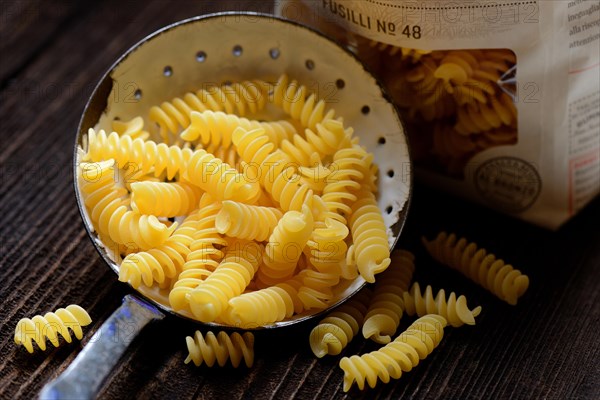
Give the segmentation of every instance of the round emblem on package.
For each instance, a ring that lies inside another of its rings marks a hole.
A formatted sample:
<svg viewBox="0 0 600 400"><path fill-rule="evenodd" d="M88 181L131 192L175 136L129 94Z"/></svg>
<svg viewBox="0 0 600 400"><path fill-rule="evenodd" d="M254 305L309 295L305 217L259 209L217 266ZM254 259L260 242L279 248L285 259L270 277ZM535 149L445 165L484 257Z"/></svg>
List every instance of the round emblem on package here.
<svg viewBox="0 0 600 400"><path fill-rule="evenodd" d="M477 168L474 175L474 184L477 191L484 201L491 206L503 211L513 213L523 212L532 206L540 194L542 183L541 178L535 166L528 162L518 158L512 157L498 157L486 161Z"/></svg>

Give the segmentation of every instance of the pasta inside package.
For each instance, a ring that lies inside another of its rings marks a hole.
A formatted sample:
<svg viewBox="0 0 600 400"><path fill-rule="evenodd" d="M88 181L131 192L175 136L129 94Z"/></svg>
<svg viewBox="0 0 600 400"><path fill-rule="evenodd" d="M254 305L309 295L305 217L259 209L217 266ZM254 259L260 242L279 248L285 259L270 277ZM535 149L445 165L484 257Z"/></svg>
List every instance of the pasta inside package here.
<svg viewBox="0 0 600 400"><path fill-rule="evenodd" d="M550 229L556 229L593 199L600 191L600 6L597 1L549 1L529 0L489 2L467 1L442 2L384 1L284 0L277 3L277 14L314 27L342 42L379 76L405 119L419 180Z"/></svg>
<svg viewBox="0 0 600 400"><path fill-rule="evenodd" d="M301 314L327 308L359 277L371 283L390 265L389 235L376 201L378 172L373 155L361 144L352 127L326 103L299 82L284 74L272 82L258 80L231 83L164 101L150 108L147 119L156 126L144 126L143 115L124 122L117 118L112 124L112 131L90 129L79 152L78 183L89 221L104 246L119 265L119 279L180 313L202 322L250 328L272 324Z"/></svg>

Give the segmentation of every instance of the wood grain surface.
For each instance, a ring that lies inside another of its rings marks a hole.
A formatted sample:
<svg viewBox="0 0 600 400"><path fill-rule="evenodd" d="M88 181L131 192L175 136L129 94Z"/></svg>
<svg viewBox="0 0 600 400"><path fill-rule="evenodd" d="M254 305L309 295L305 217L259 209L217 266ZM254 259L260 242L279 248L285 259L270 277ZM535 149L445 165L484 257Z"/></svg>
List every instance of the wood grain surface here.
<svg viewBox="0 0 600 400"><path fill-rule="evenodd" d="M183 364L186 355L184 338L200 326L171 317L148 327L133 343L104 386L99 398L216 399L358 398L477 399L596 399L600 397L600 223L600 201L596 201L557 232L550 232L417 185L407 226L399 246L413 250L417 257L417 281L468 295L470 304L484 307L475 327L447 328L444 340L429 358L398 380L373 390L342 392L343 373L338 366L340 356L317 360L310 351L307 336L312 324L256 334L256 361L253 368L198 368ZM156 29L186 17L222 10L270 10L271 2L231 1L147 1L115 0L92 2L31 0L14 2L1 1L0 32L0 215L4 216L0 225L0 399L34 398L45 383L62 373L127 292L131 292L99 258L85 232L79 216L72 187L71 154L77 123L88 96L103 72L127 48ZM516 307L509 306L431 260L418 242L421 234L432 236L440 229L455 231L479 242L529 275L532 286ZM20 318L50 311L75 302L90 312L94 323L85 329L84 341L31 355L13 343L14 328ZM350 355L377 349L374 344L358 338L342 353Z"/></svg>

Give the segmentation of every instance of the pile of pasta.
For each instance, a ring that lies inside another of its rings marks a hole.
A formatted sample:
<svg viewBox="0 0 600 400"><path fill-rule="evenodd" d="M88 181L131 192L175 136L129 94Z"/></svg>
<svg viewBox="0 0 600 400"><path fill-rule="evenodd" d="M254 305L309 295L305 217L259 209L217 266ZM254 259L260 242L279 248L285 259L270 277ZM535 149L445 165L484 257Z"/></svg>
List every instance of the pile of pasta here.
<svg viewBox="0 0 600 400"><path fill-rule="evenodd" d="M509 49L444 50L430 51L397 47L362 39L358 51L364 59L378 71L408 125L415 162L439 169L448 175L461 177L466 163L476 154L491 147L517 143L517 111L513 98L516 91L516 55Z"/></svg>
<svg viewBox="0 0 600 400"><path fill-rule="evenodd" d="M390 265L390 253L385 224L376 202L377 170L372 154L360 145L351 128L303 85L283 74L274 85L263 81L248 81L200 90L150 108L148 119L158 125L160 142L152 141L141 116L129 121L114 121L111 133L89 129L81 152L78 170L79 188L93 226L103 244L120 258L119 279L136 287L157 287L167 293L172 308L203 322L216 322L244 328L268 325L308 310L327 308L339 288L360 275L370 283ZM256 113L285 116L280 120L259 121L244 117Z"/></svg>
<svg viewBox="0 0 600 400"><path fill-rule="evenodd" d="M372 388L380 381L387 383L392 379L397 379L417 366L421 360L428 356L441 341L446 326L459 327L465 325L475 325L475 318L481 314L482 307L469 308L466 297L452 292L447 295L443 288L434 295L432 287L428 285L422 290L419 282L412 282L415 269L413 253L403 250L393 252L391 266L382 273L375 284L367 286L349 301L329 314L314 327L309 336L310 347L315 355L320 358L329 355L338 355L360 332L365 339L370 339L383 346L366 354L341 357L339 364L344 373L344 391L349 391L354 383L362 390L366 384ZM529 287L529 278L518 270L464 238L458 239L456 235L440 232L434 240L422 239L425 248L435 260L458 271L502 300L513 306ZM403 332L396 334L404 315L420 317Z"/></svg>

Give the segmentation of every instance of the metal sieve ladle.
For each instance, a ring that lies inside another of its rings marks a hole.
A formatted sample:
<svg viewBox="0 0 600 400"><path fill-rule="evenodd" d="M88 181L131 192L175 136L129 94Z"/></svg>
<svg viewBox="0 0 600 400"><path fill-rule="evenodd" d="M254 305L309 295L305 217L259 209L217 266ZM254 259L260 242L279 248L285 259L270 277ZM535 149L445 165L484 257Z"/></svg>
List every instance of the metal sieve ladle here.
<svg viewBox="0 0 600 400"><path fill-rule="evenodd" d="M81 149L85 144L84 137L90 127L111 131L111 122L116 119L127 120L139 115L145 118L145 127L155 128L147 118L150 107L187 92L228 82L257 79L274 81L284 72L306 86L344 117L345 126L352 126L362 145L374 154L379 168L379 188L378 201L388 232L390 249L396 244L406 218L412 187L411 163L406 137L397 111L376 80L350 52L318 33L299 24L262 14L233 12L207 15L178 22L149 35L131 48L115 62L102 78L88 101L80 122L75 142L73 167L76 175ZM144 288L134 295L125 296L123 303L104 323L69 367L56 379L45 386L40 394L41 398L93 398L110 372L133 339L150 321L162 319L167 314L188 319L192 316L173 311L164 295L158 291ZM314 318L339 304L357 292L366 282L359 276L338 293L327 310L310 311L259 329L269 329L291 325ZM113 253L102 244L93 228L82 198L78 182L75 178L75 193L85 227L98 252L111 269L118 274L119 268ZM224 328L228 326L211 323L204 326Z"/></svg>

